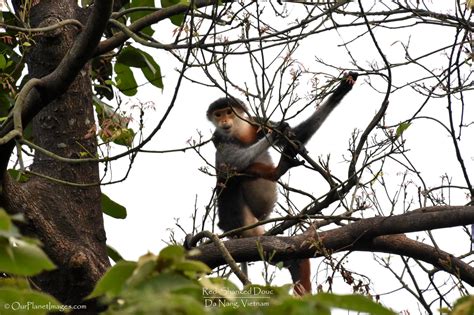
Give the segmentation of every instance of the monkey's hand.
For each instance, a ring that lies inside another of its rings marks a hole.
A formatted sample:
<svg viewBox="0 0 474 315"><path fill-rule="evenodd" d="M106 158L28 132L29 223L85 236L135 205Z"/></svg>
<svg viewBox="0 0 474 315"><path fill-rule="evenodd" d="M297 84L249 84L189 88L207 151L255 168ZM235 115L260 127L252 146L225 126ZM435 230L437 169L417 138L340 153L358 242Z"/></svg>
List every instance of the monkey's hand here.
<svg viewBox="0 0 474 315"><path fill-rule="evenodd" d="M275 144L280 147L284 147L287 146L288 142L294 140L296 140L296 135L287 122L281 121L274 129L274 134Z"/></svg>
<svg viewBox="0 0 474 315"><path fill-rule="evenodd" d="M354 85L357 79L359 74L356 72L351 71L347 73L345 73L345 78L346 83L352 86Z"/></svg>
<svg viewBox="0 0 474 315"><path fill-rule="evenodd" d="M339 84L331 95L327 101L327 104L332 104L333 107L337 106L345 95L351 90L355 83L357 79L359 74L355 72L350 71L350 72L344 74L344 76L341 80Z"/></svg>
<svg viewBox="0 0 474 315"><path fill-rule="evenodd" d="M349 72L344 74L344 76L341 81L341 82L334 92L333 95L342 95L342 96L346 94L351 90L357 79L359 74L356 72L351 71Z"/></svg>
<svg viewBox="0 0 474 315"><path fill-rule="evenodd" d="M278 135L276 141L276 145L283 149L283 153L287 159L294 159L300 153L308 153L303 143L298 139L296 134L292 128L285 122L281 122L276 128ZM301 165L301 163L297 159L296 162L291 164Z"/></svg>

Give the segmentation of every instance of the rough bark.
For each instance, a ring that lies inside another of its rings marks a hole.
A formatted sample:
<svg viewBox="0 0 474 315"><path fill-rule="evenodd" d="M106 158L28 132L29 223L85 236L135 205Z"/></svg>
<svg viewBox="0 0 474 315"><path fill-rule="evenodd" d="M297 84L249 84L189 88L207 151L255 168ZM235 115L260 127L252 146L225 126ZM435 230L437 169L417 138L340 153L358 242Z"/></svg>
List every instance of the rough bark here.
<svg viewBox="0 0 474 315"><path fill-rule="evenodd" d="M80 304L82 299L91 292L96 282L110 265L106 251L106 239L101 208L101 194L99 185L84 187L67 185L40 177L32 177L28 182L21 184L15 182L5 176L3 186L3 197L8 212L23 212L28 221L26 230L39 238L42 242L45 251L58 267L57 270L41 274L32 280L38 288L53 295L65 304ZM87 66L81 70L65 93L50 103L34 116L32 123L33 138L38 145L63 157L78 158L85 152L95 157L97 150L97 143L94 137L86 138L87 131L95 125L92 101L91 83ZM35 37L35 45L28 56L29 77L41 78L53 72L70 50L79 33L75 27L68 27ZM31 171L64 181L82 184L99 183L99 169L97 163L66 164L36 152ZM68 18L81 19L82 11L73 0L61 1L43 0L31 9L30 20L32 27L49 25Z"/></svg>

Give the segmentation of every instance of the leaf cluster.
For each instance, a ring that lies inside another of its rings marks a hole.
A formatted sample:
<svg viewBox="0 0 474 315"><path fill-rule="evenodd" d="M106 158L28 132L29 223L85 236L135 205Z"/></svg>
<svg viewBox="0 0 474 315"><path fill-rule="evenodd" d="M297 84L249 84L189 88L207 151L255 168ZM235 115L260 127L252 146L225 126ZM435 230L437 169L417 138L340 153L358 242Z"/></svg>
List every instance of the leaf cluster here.
<svg viewBox="0 0 474 315"><path fill-rule="evenodd" d="M104 314L324 314L331 314L331 310L336 308L372 314L394 314L391 310L385 308L367 297L359 295L337 295L326 293L301 298L289 295L290 286L274 287L268 286L250 285L240 289L230 281L222 278L215 278L207 276L211 269L201 262L189 259L184 249L180 246L173 245L165 248L158 255L148 254L141 257L137 262L127 261L120 261L108 271L98 283L88 298L99 298L108 307Z"/></svg>
<svg viewBox="0 0 474 315"><path fill-rule="evenodd" d="M43 271L52 270L56 267L43 251L40 246L39 241L22 236L14 222L20 223L24 221L21 215L9 216L4 209L0 208L0 314L21 314L25 307L36 305L41 306L48 305L49 310L58 310L62 305L50 295L32 290L28 281L27 277L35 275ZM48 309L39 309L27 309L29 314L48 314Z"/></svg>

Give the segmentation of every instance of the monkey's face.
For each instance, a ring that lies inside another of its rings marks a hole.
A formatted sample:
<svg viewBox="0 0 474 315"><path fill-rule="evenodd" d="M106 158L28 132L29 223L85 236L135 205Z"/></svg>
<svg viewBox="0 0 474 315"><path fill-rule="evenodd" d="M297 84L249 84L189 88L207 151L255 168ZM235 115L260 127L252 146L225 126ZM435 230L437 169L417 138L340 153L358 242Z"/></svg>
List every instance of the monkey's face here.
<svg viewBox="0 0 474 315"><path fill-rule="evenodd" d="M244 112L238 109L227 107L229 108L225 108L217 110L212 113L212 121L216 128L221 132L225 134L231 135L235 134L238 127L239 122L241 119L237 116L244 115Z"/></svg>

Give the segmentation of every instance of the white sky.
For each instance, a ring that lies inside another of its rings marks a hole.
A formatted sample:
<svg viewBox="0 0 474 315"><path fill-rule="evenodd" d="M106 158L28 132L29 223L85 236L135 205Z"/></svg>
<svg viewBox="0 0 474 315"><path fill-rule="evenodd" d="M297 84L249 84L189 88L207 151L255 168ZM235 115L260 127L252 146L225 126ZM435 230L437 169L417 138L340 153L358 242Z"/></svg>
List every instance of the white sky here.
<svg viewBox="0 0 474 315"><path fill-rule="evenodd" d="M114 200L127 207L128 217L122 221L105 216L105 221L108 243L115 248L127 259L135 259L149 251L156 253L165 246L164 240L168 240L169 229L177 229L177 239L184 237L174 224L177 217L184 228L190 231L190 218L196 206L201 215L211 196L216 179L199 171L206 164L191 150L184 153L156 154L140 154L136 159L129 177L124 183L103 187L103 192ZM383 96L370 89L361 77L353 89L310 142L307 147L313 160L331 153L331 166L335 174L345 179L346 165L342 163L352 131L356 129L364 129L379 107ZM189 138L198 139L199 131L206 141L212 135L212 126L206 119L205 112L209 103L223 95L218 89L206 88L184 80L174 109L163 128L145 149L161 150L185 147ZM408 154L422 173L429 187L438 186L441 182L440 178L445 172L453 176L454 184L463 184L448 135L434 123L420 120L414 123L404 135L410 150ZM452 41L452 34L432 27L418 27L410 31L386 32L379 29L374 33L391 63L404 60L404 52L398 41L406 43L410 37L413 56ZM350 67L349 58L340 44L358 32L346 28L337 32L331 32L306 40L295 57L313 71L322 71L321 66L314 62L315 55L338 66ZM146 85L132 101L154 101L157 110L148 110L145 119L146 132L150 132L170 102L178 76L174 68L181 67L169 53L162 51L149 51L160 65L165 86L163 92ZM371 277L373 294L381 294L399 287L399 283L375 262L371 253L350 254L347 266L352 270ZM401 93L391 95L386 124L395 124L411 116L423 101L405 88ZM307 169L300 168L290 171L292 185L318 196L325 192L326 186L318 175L310 174ZM459 234L460 229L452 229L436 239L441 248L455 254L465 252L469 245L464 235ZM381 60L367 36L350 46L353 55L363 66L375 59L381 65ZM418 314L415 300L402 290L381 298L383 303L399 311L407 309L412 314ZM230 77L254 87L254 82L249 68L248 57L244 55L236 59L229 66ZM470 170L474 169L473 133L471 129L470 135L466 130L462 143L464 156ZM394 83L407 82L411 78L422 76L420 68L411 67L396 69L393 73ZM392 164L384 172L384 178L391 183L390 189L395 191L401 179L398 169ZM431 102L425 114L433 114L441 118L446 116L446 102ZM172 27L168 20L156 26L158 37L165 42L169 40ZM313 271L317 284L322 283L326 278L320 258L313 261ZM124 158L112 165L113 179L119 179L129 163ZM214 146L208 143L201 151L210 163L214 161ZM286 270L278 273L276 284L289 283L290 279ZM259 282L260 267L251 266L252 281ZM335 293L352 293L349 285L336 285ZM474 116L472 106L467 106L465 115L472 121ZM303 207L309 201L303 198L295 198L298 206ZM297 16L301 6L288 4ZM199 70L189 72L193 78L201 78ZM454 203L461 204L467 201L459 195ZM298 118L308 117L311 107ZM386 86L379 82L378 87L383 91ZM425 276L420 276L420 281L425 283ZM286 25L272 25L278 29ZM447 300L454 300L455 294Z"/></svg>

